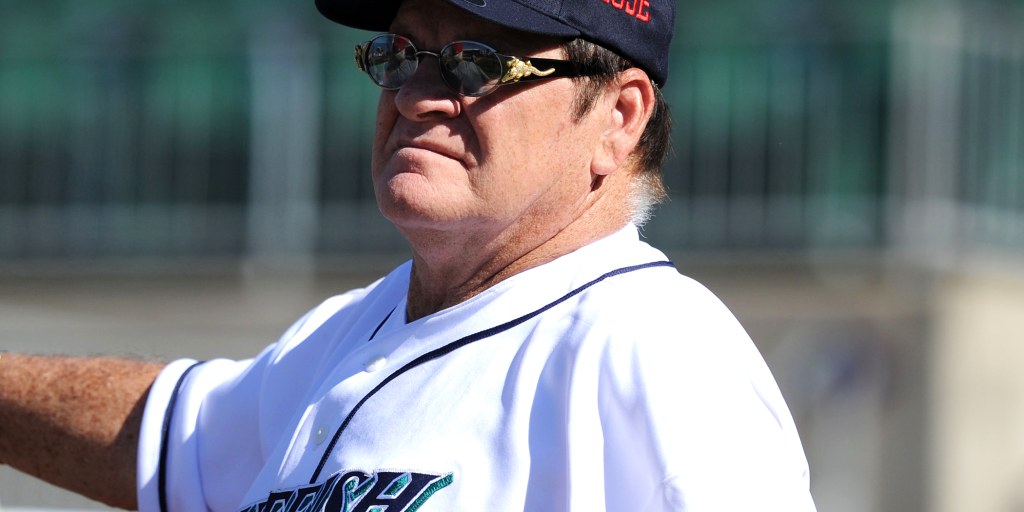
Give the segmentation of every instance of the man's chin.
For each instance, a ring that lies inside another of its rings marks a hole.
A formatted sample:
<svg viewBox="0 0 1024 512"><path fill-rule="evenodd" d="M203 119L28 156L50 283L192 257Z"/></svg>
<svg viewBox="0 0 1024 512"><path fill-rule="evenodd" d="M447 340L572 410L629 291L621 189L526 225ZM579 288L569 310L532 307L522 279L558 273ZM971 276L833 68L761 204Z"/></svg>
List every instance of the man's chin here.
<svg viewBox="0 0 1024 512"><path fill-rule="evenodd" d="M397 201L393 199L378 200L379 208L383 216L398 228L401 233L408 234L424 231L442 231L453 228L458 224L457 220L438 212L436 208L410 201Z"/></svg>

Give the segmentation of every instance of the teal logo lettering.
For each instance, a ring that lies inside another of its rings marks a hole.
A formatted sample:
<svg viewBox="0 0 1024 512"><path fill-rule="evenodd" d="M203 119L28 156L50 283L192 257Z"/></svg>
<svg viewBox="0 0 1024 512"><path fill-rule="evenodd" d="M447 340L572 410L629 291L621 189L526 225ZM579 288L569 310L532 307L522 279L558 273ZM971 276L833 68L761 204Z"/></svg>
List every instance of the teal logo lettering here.
<svg viewBox="0 0 1024 512"><path fill-rule="evenodd" d="M454 481L453 474L439 475L405 472L380 471L371 474L357 471L335 473L323 483L304 487L271 492L266 500L239 510L239 512L415 512L438 491L450 485Z"/></svg>

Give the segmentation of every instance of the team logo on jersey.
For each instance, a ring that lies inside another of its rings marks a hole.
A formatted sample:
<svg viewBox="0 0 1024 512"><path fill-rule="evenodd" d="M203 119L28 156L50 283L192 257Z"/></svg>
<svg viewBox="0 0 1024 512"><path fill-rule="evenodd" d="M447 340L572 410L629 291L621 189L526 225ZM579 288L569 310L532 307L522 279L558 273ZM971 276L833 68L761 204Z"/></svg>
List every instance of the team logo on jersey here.
<svg viewBox="0 0 1024 512"><path fill-rule="evenodd" d="M370 474L359 471L337 472L320 484L272 492L265 501L243 508L240 512L415 512L438 491L451 484L454 479L453 474L439 475L405 472L380 471Z"/></svg>

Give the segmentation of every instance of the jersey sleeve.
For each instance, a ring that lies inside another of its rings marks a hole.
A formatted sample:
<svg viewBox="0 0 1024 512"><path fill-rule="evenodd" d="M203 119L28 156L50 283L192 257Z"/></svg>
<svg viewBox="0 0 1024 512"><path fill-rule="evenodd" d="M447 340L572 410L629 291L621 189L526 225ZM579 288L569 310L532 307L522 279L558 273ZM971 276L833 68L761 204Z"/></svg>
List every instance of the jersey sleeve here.
<svg viewBox="0 0 1024 512"><path fill-rule="evenodd" d="M204 478L199 466L202 453L199 418L205 397L219 386L240 380L242 375L254 366L253 361L238 361L218 360L200 363L193 360L183 359L172 363L159 375L150 392L143 418L138 455L138 498L140 511L208 510L204 489ZM254 421L239 421L237 435L251 439L258 434L253 427ZM253 417L259 412L241 395L239 408L250 407L248 416ZM220 492L232 493L221 478L216 478ZM204 431L202 436L218 434Z"/></svg>
<svg viewBox="0 0 1024 512"><path fill-rule="evenodd" d="M243 499L253 481L263 468L268 452L272 450L294 415L305 403L303 397L310 391L297 383L309 380L298 378L319 355L317 351L325 349L327 336L319 335L324 331L344 328L346 315L337 313L359 296L355 291L328 300L298 321L275 343L267 347L256 358L238 361L221 359L202 362L186 359L173 362L164 369L151 387L143 415L137 461L138 503L141 512L234 511Z"/></svg>
<svg viewBox="0 0 1024 512"><path fill-rule="evenodd" d="M647 512L707 512L725 510L758 510L808 512L815 510L809 489L809 470L793 419L765 362L738 321L713 294L694 282L687 282L684 292L644 303L646 311L629 311L629 318L646 320L622 323L629 328L608 327L614 333L603 349L598 391L605 448L605 502L607 511L641 510Z"/></svg>

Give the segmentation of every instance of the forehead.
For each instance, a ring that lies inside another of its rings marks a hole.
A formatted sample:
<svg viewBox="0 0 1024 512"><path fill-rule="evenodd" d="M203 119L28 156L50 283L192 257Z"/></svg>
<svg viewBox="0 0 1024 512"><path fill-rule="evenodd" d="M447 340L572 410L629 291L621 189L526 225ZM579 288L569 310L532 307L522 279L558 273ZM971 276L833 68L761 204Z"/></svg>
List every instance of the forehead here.
<svg viewBox="0 0 1024 512"><path fill-rule="evenodd" d="M510 53L536 51L551 48L558 45L559 39L510 29L478 17L454 6L444 0L404 0L400 6L390 28L392 32L408 36L419 45L436 49L454 40L474 40L486 43L501 51Z"/></svg>

